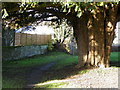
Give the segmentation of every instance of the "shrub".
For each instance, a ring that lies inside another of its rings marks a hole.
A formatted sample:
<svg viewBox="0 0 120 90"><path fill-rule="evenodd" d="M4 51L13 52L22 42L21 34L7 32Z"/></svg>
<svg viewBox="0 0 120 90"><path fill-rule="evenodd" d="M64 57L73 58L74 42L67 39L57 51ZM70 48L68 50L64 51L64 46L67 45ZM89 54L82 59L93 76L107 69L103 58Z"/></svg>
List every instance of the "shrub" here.
<svg viewBox="0 0 120 90"><path fill-rule="evenodd" d="M53 40L51 40L50 42L49 40L48 46L48 50L51 51L52 51L54 47L53 44Z"/></svg>

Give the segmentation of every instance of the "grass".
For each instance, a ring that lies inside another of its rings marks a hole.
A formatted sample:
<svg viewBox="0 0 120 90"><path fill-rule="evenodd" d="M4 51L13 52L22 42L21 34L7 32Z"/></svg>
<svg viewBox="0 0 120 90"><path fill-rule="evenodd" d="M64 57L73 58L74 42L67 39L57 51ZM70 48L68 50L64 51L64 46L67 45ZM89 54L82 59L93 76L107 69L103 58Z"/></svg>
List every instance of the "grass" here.
<svg viewBox="0 0 120 90"><path fill-rule="evenodd" d="M55 80L55 81L47 81L47 82L41 84L36 85L35 88L62 88L64 85L68 84L66 82L59 82L59 80ZM56 81L57 81L57 82Z"/></svg>
<svg viewBox="0 0 120 90"><path fill-rule="evenodd" d="M67 58L63 60L59 60L51 69L51 70L46 73L46 78L45 76L43 80L41 83L37 83L39 84L34 87L37 88L55 88L66 87L64 86L68 83L66 82L58 82L54 83L54 80L59 80L64 79L68 77L74 75L72 76L77 75L81 75L89 72L90 71L85 69L85 70L78 71L80 70L74 72L73 70L68 70L71 69L70 65L71 66L75 66L73 65L77 64L78 60L77 58L79 57L75 56L71 56L70 54L68 58L67 56ZM118 60L118 52L111 52L110 61L114 61ZM98 70L99 73L100 71L100 73L104 71L100 70ZM53 83L46 83L48 82L52 82L53 80ZM69 74L69 71L73 71L71 72ZM48 75L50 76L47 77L47 75ZM67 76L66 74L67 71ZM67 69L68 67L69 69Z"/></svg>
<svg viewBox="0 0 120 90"><path fill-rule="evenodd" d="M66 67L71 65L76 64L78 63L78 59L77 58L79 57L70 55L68 56L66 56L68 57L63 59L63 60L56 61L58 62L50 69L57 70L58 70Z"/></svg>
<svg viewBox="0 0 120 90"><path fill-rule="evenodd" d="M66 77L70 75L79 74L83 74L88 72L88 70L76 71L71 67L75 66L78 62L78 58L77 60L78 57L77 56L73 56L62 52L60 52L54 51L56 52L51 52L45 55L34 56L34 57L18 60L10 61L3 61L3 88L23 88L26 82L25 81L26 76L25 76L27 72L31 71L33 67L41 66L48 63L52 62L56 62L56 64L45 74L49 77L45 77L41 78L44 79L41 81L45 81L53 79L53 80L57 79L61 79ZM110 61L118 61L118 57L120 53L120 52L112 52L110 57ZM53 88L58 87L64 84L62 83L54 83L46 86L42 86L40 87L45 87L49 88L51 87ZM68 70L69 69L71 70Z"/></svg>
<svg viewBox="0 0 120 90"><path fill-rule="evenodd" d="M52 52L46 55L42 55L29 58L19 60L9 61L3 61L3 66L12 67L19 67L17 68L21 67L25 67L23 68L28 67L33 67L37 65L41 65L55 61L57 59L58 59L59 56L63 57L64 55L64 53L60 52Z"/></svg>
<svg viewBox="0 0 120 90"><path fill-rule="evenodd" d="M52 69L57 70L64 68L65 66L69 66L73 64L77 64L78 62L78 56L67 55L69 56L67 58L63 60L59 60L52 68ZM110 59L110 61L120 61L119 59L120 55L119 57L120 53L120 52L111 52Z"/></svg>
<svg viewBox="0 0 120 90"><path fill-rule="evenodd" d="M120 58L119 60L120 56L120 52L111 52L110 59L110 61L120 61Z"/></svg>
<svg viewBox="0 0 120 90"><path fill-rule="evenodd" d="M3 82L2 87L5 88L18 88L23 87L24 82L25 83L24 79L22 80L23 79L13 78L15 79L7 78L3 78L3 80L2 84Z"/></svg>
<svg viewBox="0 0 120 90"><path fill-rule="evenodd" d="M61 82L63 83L53 83L45 85L41 85L40 87L42 87L45 88L43 87L48 88L61 88L62 85L67 84L65 83ZM38 88L37 86L36 88Z"/></svg>
<svg viewBox="0 0 120 90"><path fill-rule="evenodd" d="M39 66L41 66L48 63L53 62L57 60L61 60L65 57L68 57L69 55L62 52L51 52L46 55L42 55L29 58L19 60L9 61L3 61L3 66L2 64L3 68L3 71L2 69L3 75L3 88L9 88L13 87L11 88L17 88L15 87L19 88L22 88L25 84L25 77L26 79L25 75L26 73L32 70L32 68Z"/></svg>

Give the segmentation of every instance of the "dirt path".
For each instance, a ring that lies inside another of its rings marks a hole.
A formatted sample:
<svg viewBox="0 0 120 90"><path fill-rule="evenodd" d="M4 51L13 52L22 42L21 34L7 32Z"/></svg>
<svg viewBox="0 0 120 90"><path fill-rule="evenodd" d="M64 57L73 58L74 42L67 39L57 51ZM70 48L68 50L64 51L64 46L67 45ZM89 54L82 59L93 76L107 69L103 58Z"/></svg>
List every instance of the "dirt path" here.
<svg viewBox="0 0 120 90"><path fill-rule="evenodd" d="M64 56L64 57L60 58L62 57L58 57L56 60L56 61L49 63L45 65L36 67L32 69L32 72L31 70L28 74L27 72L26 80L26 84L24 88L33 88L35 85L36 84L40 82L42 77L43 77L44 73L48 70L54 65L58 62L57 61L68 57Z"/></svg>
<svg viewBox="0 0 120 90"><path fill-rule="evenodd" d="M38 83L41 79L41 78L43 75L45 71L46 71L55 64L55 62L51 62L51 63L41 66L34 68L31 72L27 74L27 80L26 78L27 82L25 83L27 83L25 87L26 88L33 88L34 86L34 84Z"/></svg>

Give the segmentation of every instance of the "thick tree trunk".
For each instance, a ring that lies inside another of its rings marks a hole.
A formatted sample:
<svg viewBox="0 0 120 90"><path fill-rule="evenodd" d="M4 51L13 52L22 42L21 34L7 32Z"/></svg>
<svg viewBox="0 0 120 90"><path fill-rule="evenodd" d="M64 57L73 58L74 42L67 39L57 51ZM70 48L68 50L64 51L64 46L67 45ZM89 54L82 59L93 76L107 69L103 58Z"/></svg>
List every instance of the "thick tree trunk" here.
<svg viewBox="0 0 120 90"><path fill-rule="evenodd" d="M75 25L73 27L74 31L74 35L76 39L77 46L78 50L78 63L77 67L81 67L85 65L88 59L88 30L86 26L87 26L87 21L88 23L89 18L87 18L89 14L88 12L86 13L79 19L74 20L77 22L73 24Z"/></svg>
<svg viewBox="0 0 120 90"><path fill-rule="evenodd" d="M105 33L105 58L104 56L105 61L104 59L105 67L109 67L109 63L110 55L111 48L114 37L114 33L115 35L114 31L116 24L117 16L117 12L118 8L117 10L118 7L116 6L112 7L112 8L110 7L113 5L110 5L106 8L111 8L111 9L105 9L105 16L104 14L105 20L105 27L104 25Z"/></svg>
<svg viewBox="0 0 120 90"><path fill-rule="evenodd" d="M76 21L76 22L73 27L74 27L74 36L75 36L78 48L78 63L77 67L82 67L87 65L88 66L106 67L110 66L109 65L109 61L111 48L114 35L114 31L116 16L116 8L112 8L108 10L106 8L105 12L104 10L99 10L99 7L97 11L96 9L96 14L93 15L89 13L84 13L84 15L79 19L74 20Z"/></svg>

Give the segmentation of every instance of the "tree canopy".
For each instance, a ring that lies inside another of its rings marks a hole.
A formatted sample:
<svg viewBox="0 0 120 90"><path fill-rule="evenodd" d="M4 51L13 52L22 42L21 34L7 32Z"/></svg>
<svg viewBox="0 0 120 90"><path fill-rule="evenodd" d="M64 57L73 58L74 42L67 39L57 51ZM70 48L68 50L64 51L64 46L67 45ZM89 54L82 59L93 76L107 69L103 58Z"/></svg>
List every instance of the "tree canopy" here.
<svg viewBox="0 0 120 90"><path fill-rule="evenodd" d="M80 18L83 14L85 12L89 12L93 14L95 14L95 10L99 7L102 8L106 7L106 8L110 6L113 7L113 6L118 4L118 2L87 2L14 2L8 3L10 2L5 2L3 3L2 4L2 19L4 24L8 24L9 25L13 28L19 28L25 25L29 25L36 21L40 21L39 22L46 20L44 21L61 21L61 19L65 18L69 21L74 22L74 18ZM51 18L51 19L49 18L54 16L56 16L56 18Z"/></svg>

